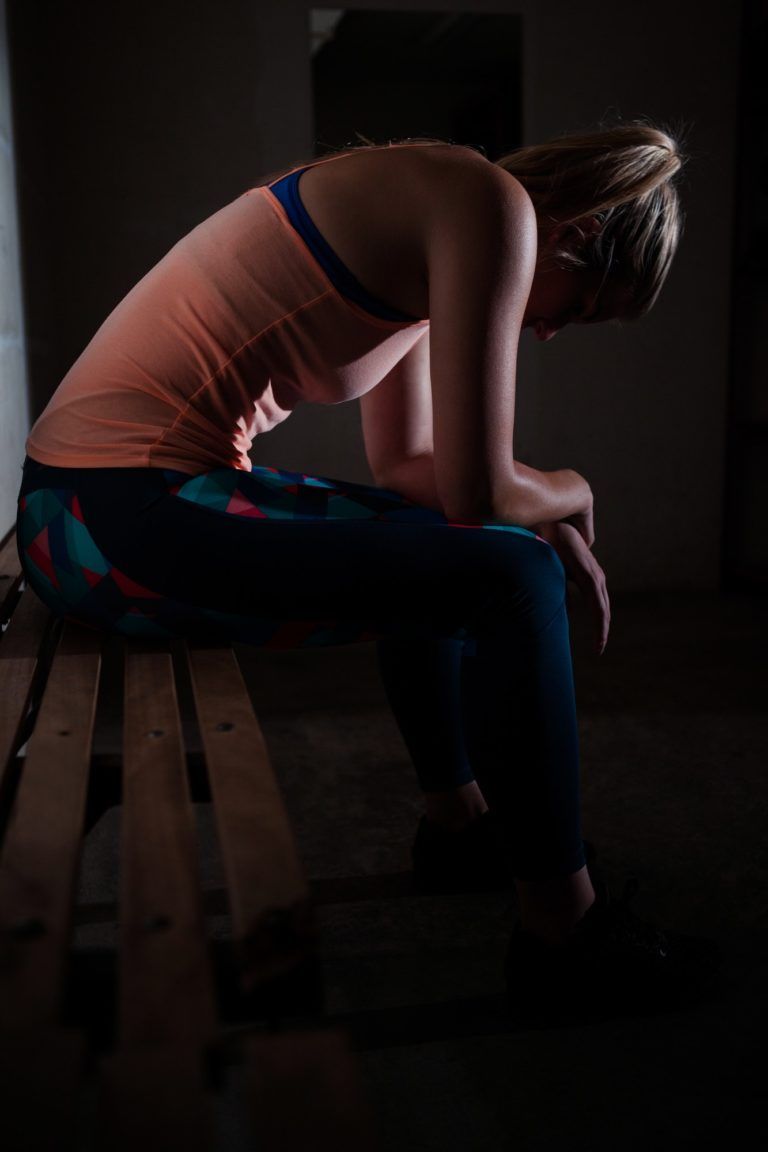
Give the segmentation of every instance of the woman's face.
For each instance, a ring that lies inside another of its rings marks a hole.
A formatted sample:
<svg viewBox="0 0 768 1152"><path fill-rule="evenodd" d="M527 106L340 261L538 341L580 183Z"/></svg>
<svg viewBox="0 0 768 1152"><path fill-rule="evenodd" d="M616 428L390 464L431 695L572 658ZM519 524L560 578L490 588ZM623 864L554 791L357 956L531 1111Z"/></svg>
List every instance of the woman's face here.
<svg viewBox="0 0 768 1152"><path fill-rule="evenodd" d="M560 329L571 323L596 323L620 317L626 310L629 294L617 275L615 267L604 270L589 268L563 268L557 264L555 254L560 249L573 245L572 251L577 251L584 242L584 235L595 234L600 228L600 223L595 217L583 220L578 230L566 225L556 225L543 242L523 320L523 327L532 327L538 340L546 341L554 337Z"/></svg>
<svg viewBox="0 0 768 1152"><path fill-rule="evenodd" d="M590 269L566 269L559 267L537 267L523 320L523 327L531 327L539 340L545 341L553 338L560 329L571 323L595 323L619 317L622 313L622 298L625 294L619 284L601 271Z"/></svg>

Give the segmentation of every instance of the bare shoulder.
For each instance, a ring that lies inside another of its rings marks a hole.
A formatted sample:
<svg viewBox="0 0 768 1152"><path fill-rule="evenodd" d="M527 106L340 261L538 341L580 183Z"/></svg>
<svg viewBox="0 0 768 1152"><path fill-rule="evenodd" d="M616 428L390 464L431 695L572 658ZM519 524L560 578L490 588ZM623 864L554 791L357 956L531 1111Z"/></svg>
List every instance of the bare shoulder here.
<svg viewBox="0 0 768 1152"><path fill-rule="evenodd" d="M326 241L365 288L386 303L412 316L428 317L428 275L437 251L444 246L489 251L489 259L505 250L504 236L515 240L515 254L520 252L519 237L527 230L535 236L535 219L529 198L517 180L469 146L413 142L403 146L394 145L354 150L311 165L301 176L300 193L305 209Z"/></svg>
<svg viewBox="0 0 768 1152"><path fill-rule="evenodd" d="M530 196L517 178L469 146L432 144L389 150L387 155L378 157L380 172L379 186L393 214L401 214L404 225L412 224L412 235L420 237L423 252L440 246L445 242L471 246L473 240L482 244L484 237L497 255L535 252L537 245L537 218ZM380 170L389 167L387 175Z"/></svg>
<svg viewBox="0 0 768 1152"><path fill-rule="evenodd" d="M370 150L368 156L372 164L399 170L405 176L410 173L421 176L431 184L432 190L469 195L475 190L495 191L515 202L532 207L530 198L520 182L512 175L484 156L477 149L466 145L438 143Z"/></svg>
<svg viewBox="0 0 768 1152"><path fill-rule="evenodd" d="M454 216L459 224L463 216L482 225L484 221L495 228L504 223L515 232L536 232L536 214L530 197L518 179L471 148L460 146L450 146L446 149L435 148L433 156L425 159L431 162L430 199L442 223Z"/></svg>

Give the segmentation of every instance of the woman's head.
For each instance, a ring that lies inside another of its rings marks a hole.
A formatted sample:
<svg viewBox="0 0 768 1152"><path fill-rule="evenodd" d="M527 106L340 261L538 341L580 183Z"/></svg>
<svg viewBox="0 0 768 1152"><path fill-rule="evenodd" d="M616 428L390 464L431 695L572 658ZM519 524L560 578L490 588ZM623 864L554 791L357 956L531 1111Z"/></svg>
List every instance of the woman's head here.
<svg viewBox="0 0 768 1152"><path fill-rule="evenodd" d="M557 294L564 295L568 283L580 285L581 295L612 301L612 313L629 319L644 314L653 305L666 277L680 237L683 217L674 181L684 161L671 134L641 121L584 134L562 136L545 143L518 149L498 159L495 163L515 176L527 190L536 209L540 235L540 261L532 293L530 322ZM609 312L599 304L586 319L598 319ZM542 297L542 306L537 309L535 293ZM580 273L568 279L568 272Z"/></svg>

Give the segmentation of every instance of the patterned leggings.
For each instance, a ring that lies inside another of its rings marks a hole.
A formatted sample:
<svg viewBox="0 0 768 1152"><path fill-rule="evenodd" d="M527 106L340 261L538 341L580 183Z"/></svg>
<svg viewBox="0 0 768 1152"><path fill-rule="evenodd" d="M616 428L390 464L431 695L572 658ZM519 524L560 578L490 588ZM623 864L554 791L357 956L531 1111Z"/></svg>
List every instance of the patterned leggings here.
<svg viewBox="0 0 768 1152"><path fill-rule="evenodd" d="M158 468L60 469L26 460L19 499L18 538L21 560L29 583L55 614L128 636L223 638L271 648L296 648L375 641L383 685L424 791L451 789L477 778L487 800L505 826L518 878L542 879L574 872L585 864L581 834L577 727L563 566L551 546L523 527L493 524L461 525L388 489L261 466L249 473L222 468L195 476Z"/></svg>

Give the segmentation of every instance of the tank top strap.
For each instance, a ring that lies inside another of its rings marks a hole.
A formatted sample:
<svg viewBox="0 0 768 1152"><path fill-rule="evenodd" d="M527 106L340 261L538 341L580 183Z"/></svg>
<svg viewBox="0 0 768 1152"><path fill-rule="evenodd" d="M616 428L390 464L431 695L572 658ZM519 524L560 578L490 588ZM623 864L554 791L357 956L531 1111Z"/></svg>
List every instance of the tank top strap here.
<svg viewBox="0 0 768 1152"><path fill-rule="evenodd" d="M299 194L298 183L304 169L300 168L280 178L261 190L276 198L282 206L290 224L301 237L314 258L323 269L331 282L341 294L357 302L359 306L374 315L384 319L402 323L418 323L422 318L410 315L392 307L371 294L357 279L337 255L319 231L306 210Z"/></svg>
<svg viewBox="0 0 768 1152"><path fill-rule="evenodd" d="M291 225L302 238L316 261L322 268L335 288L344 296L354 301L367 312L382 319L409 324L422 322L423 318L414 316L394 308L369 292L357 279L340 259L321 234L308 214L299 194L298 181L303 172L312 167L338 159L351 153L345 153L323 158L295 168L283 173L260 188L276 198L281 204ZM418 146L419 141L383 146L381 150L385 148Z"/></svg>

